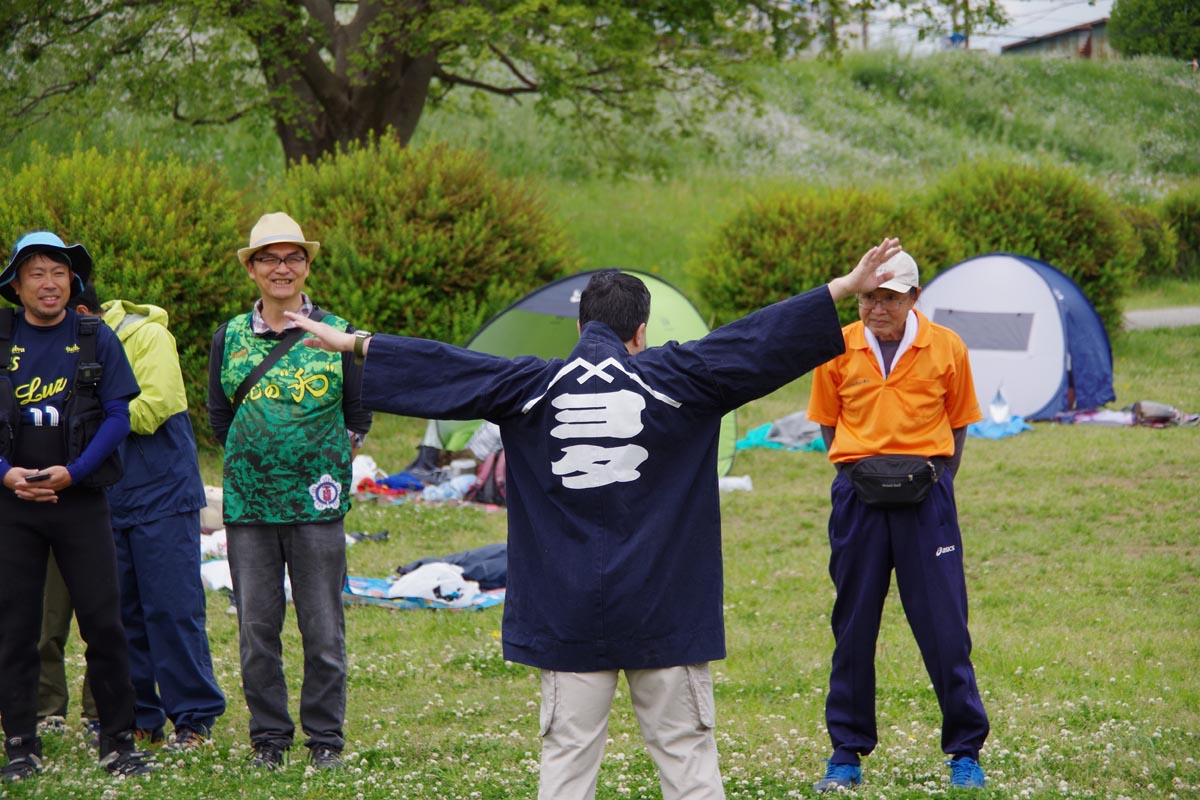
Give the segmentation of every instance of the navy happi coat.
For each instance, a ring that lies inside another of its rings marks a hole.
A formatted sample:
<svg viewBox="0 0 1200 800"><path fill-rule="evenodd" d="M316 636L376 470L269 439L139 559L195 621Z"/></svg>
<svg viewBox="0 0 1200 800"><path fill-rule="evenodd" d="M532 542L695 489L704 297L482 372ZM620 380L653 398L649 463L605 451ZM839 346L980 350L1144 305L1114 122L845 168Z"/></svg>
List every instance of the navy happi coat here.
<svg viewBox="0 0 1200 800"><path fill-rule="evenodd" d="M507 456L508 580L503 622L504 658L539 668L574 672L672 667L724 658L722 570L717 466L720 417L742 404L769 393L844 351L844 340L830 292L822 286L733 322L692 343L657 346L632 357L609 327L589 322L568 359L502 358L426 340L380 335L372 339L363 377L363 405L390 413L431 418L484 418L499 425Z"/></svg>

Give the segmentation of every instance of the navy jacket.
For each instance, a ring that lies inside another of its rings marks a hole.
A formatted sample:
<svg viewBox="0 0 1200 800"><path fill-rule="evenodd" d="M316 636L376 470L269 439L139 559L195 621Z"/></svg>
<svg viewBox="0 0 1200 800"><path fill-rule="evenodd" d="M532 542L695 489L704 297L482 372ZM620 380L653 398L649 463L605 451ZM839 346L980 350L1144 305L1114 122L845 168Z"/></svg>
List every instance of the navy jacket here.
<svg viewBox="0 0 1200 800"><path fill-rule="evenodd" d="M147 435L132 433L126 438L121 449L124 471L123 479L108 490L113 529L129 528L181 513L195 511L205 507L206 497L197 462L197 450L190 419L187 410L170 416L155 433Z"/></svg>
<svg viewBox="0 0 1200 800"><path fill-rule="evenodd" d="M115 332L125 352L142 391L130 406L131 432L120 447L125 472L121 481L109 488L108 495L114 529L126 529L178 514L197 511L207 504L198 462L197 449L187 408L187 399L175 341L168 328L168 314L162 307L115 299L103 305L105 324Z"/></svg>
<svg viewBox="0 0 1200 800"><path fill-rule="evenodd" d="M509 573L503 624L504 658L540 668L575 672L671 667L725 657L717 459L720 419L726 412L782 386L845 349L835 306L825 286L761 310L688 344L669 343L630 357L620 339L604 324L588 323L569 359L501 358L426 340L380 335L373 338L364 371L363 402L366 407L397 414L435 418L484 418L499 424L506 451Z"/></svg>

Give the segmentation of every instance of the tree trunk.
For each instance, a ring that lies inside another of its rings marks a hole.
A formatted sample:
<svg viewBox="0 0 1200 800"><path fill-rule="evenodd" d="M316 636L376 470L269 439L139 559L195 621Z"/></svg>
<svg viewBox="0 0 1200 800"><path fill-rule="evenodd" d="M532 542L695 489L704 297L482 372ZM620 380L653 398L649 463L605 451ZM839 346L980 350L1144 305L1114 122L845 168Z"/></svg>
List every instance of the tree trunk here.
<svg viewBox="0 0 1200 800"><path fill-rule="evenodd" d="M333 90L320 94L301 75L289 70L263 70L272 94L271 106L275 129L289 165L304 160L315 162L319 157L351 143L364 143L389 132L406 145L416 131L427 98L435 64L433 56L402 59L403 65L379 75L368 85L352 87L341 81Z"/></svg>
<svg viewBox="0 0 1200 800"><path fill-rule="evenodd" d="M412 55L405 52L402 39L380 43L370 31L370 22L379 6L365 2L360 8L361 18L342 26L332 16L317 19L326 25L328 40L318 41L296 36L296 7L285 4L286 13L252 35L258 50L260 67L268 89L270 111L288 164L315 160L344 146L391 134L406 145L416 130L427 99L437 60L434 54ZM373 57L359 58L366 47L375 52Z"/></svg>

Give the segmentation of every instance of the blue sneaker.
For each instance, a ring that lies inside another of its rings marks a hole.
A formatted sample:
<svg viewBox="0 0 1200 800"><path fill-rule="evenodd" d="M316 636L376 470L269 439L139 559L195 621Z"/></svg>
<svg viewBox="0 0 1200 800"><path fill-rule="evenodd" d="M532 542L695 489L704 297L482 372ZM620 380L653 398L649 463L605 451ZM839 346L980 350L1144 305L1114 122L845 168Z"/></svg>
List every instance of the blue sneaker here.
<svg viewBox="0 0 1200 800"><path fill-rule="evenodd" d="M947 762L951 769L950 786L966 788L983 788L986 783L985 773L977 761L970 757L961 757Z"/></svg>
<svg viewBox="0 0 1200 800"><path fill-rule="evenodd" d="M851 788L861 782L862 778L861 766L849 764L836 764L827 760L827 769L824 777L813 785L814 790L819 793L834 792Z"/></svg>

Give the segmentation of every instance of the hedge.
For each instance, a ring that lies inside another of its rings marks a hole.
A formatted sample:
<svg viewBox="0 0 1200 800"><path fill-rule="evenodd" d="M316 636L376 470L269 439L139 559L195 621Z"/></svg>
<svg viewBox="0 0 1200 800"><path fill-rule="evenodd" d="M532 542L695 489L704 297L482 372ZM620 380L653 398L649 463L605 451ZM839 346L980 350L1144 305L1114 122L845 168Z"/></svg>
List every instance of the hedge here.
<svg viewBox="0 0 1200 800"><path fill-rule="evenodd" d="M323 242L307 285L315 302L365 328L460 343L495 313L537 286L578 268L579 260L561 228L551 220L537 191L529 184L499 177L482 154L435 143L418 149L403 148L390 136L376 143L352 147L314 163L292 167L273 194L271 210L286 210L300 222L306 234Z"/></svg>
<svg viewBox="0 0 1200 800"><path fill-rule="evenodd" d="M1177 255L1174 267L1174 277L1200 279L1200 182L1194 182L1181 187L1170 193L1163 199L1160 215L1176 234L1178 243Z"/></svg>
<svg viewBox="0 0 1200 800"><path fill-rule="evenodd" d="M822 284L845 273L855 265L866 250L887 236L899 236L905 249L917 259L923 284L950 263L953 241L938 226L923 224L918 209L880 191L806 191L778 191L751 202L719 230L701 257L692 267L695 281L716 322L722 324L771 303ZM858 318L856 305L847 302L838 311L844 323Z"/></svg>
<svg viewBox="0 0 1200 800"><path fill-rule="evenodd" d="M975 162L948 173L934 185L925 202L929 214L952 231L960 248L956 261L997 250L1041 259L1067 274L1081 287L1112 335L1121 329L1121 298L1131 285L1142 249L1131 228L1118 211L1118 205L1104 193L1071 170L1055 166L1042 167L1001 162Z"/></svg>
<svg viewBox="0 0 1200 800"><path fill-rule="evenodd" d="M1116 203L1086 181L1063 168L984 162L966 166L946 175L924 193L894 194L856 189L778 192L751 202L722 227L694 266L695 280L716 321L726 322L761 306L826 281L850 268L868 247L885 236L896 236L920 266L923 285L941 270L969 257L1000 250L1039 258L1059 268L1078 283L1112 333L1121 325L1120 299L1133 280L1138 262L1154 247L1169 247L1169 233L1157 241L1143 218L1137 222L1147 230L1141 238ZM850 303L840 310L843 321L857 319L857 310Z"/></svg>
<svg viewBox="0 0 1200 800"><path fill-rule="evenodd" d="M1160 279L1177 275L1178 249L1178 238L1174 228L1165 222L1162 217L1146 207L1127 205L1119 208L1119 212L1131 229L1141 253L1135 265L1135 277L1139 279Z"/></svg>
<svg viewBox="0 0 1200 800"><path fill-rule="evenodd" d="M223 174L206 165L186 165L173 158L155 163L137 150L104 155L92 148L56 158L41 150L16 174L0 173L7 189L0 198L0 228L12 242L35 228L55 231L69 243L83 242L95 260L93 279L101 299L121 298L165 307L178 345L195 429L202 442L212 443L205 408L209 346L214 328L234 315L248 310L256 297L255 286L235 257L256 218L267 211L286 210L299 222L307 235L324 243L305 288L317 303L365 328L461 342L493 314L534 287L577 268L578 259L561 229L550 219L536 190L531 185L498 177L481 154L437 145L406 151L389 138L373 145L355 147L313 164L298 165L251 199L231 187Z"/></svg>

